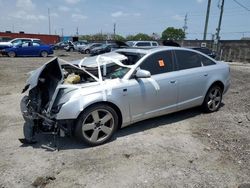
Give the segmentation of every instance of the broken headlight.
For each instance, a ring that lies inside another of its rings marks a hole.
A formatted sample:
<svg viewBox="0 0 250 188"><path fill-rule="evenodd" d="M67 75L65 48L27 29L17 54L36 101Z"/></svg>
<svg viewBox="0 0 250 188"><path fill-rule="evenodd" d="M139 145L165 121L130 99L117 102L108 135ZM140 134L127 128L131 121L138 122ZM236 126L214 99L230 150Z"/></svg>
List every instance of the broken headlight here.
<svg viewBox="0 0 250 188"><path fill-rule="evenodd" d="M63 105L64 104L68 101L69 101L72 95L72 91L76 90L75 89L69 88L60 88L58 92L55 100L53 104L53 106L51 110L51 112L55 114L58 113Z"/></svg>

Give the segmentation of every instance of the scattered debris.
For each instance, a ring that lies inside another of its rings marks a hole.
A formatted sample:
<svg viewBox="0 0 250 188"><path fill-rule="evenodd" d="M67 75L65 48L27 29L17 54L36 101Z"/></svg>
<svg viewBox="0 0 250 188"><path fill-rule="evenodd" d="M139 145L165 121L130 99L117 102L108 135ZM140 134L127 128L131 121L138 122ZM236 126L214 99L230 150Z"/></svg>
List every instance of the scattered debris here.
<svg viewBox="0 0 250 188"><path fill-rule="evenodd" d="M205 147L204 150L206 151L210 151L212 149L209 147Z"/></svg>
<svg viewBox="0 0 250 188"><path fill-rule="evenodd" d="M128 159L131 157L131 154L123 154L124 157Z"/></svg>
<svg viewBox="0 0 250 188"><path fill-rule="evenodd" d="M190 162L192 165L193 161L194 160L189 160L189 164Z"/></svg>
<svg viewBox="0 0 250 188"><path fill-rule="evenodd" d="M49 183L52 181L54 181L56 178L53 176L47 176L45 177L37 177L36 179L31 185L38 188L43 188Z"/></svg>

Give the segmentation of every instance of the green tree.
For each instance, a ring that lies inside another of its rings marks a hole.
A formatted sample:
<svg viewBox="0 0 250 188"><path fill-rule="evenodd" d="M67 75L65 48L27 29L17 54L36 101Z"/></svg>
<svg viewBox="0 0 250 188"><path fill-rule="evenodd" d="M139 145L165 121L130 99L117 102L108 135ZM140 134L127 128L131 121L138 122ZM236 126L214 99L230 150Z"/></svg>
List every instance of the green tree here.
<svg viewBox="0 0 250 188"><path fill-rule="evenodd" d="M121 41L125 41L125 38L123 36L119 35L116 34L114 38L116 40Z"/></svg>
<svg viewBox="0 0 250 188"><path fill-rule="evenodd" d="M126 40L137 40L135 41L140 40L152 40L154 39L150 36L146 34L142 33L139 33L135 35L128 35L126 38Z"/></svg>
<svg viewBox="0 0 250 188"><path fill-rule="evenodd" d="M126 40L131 41L135 40L134 39L134 35L128 35L126 38Z"/></svg>
<svg viewBox="0 0 250 188"><path fill-rule="evenodd" d="M177 29L173 27L169 27L163 31L162 34L162 39L165 40L181 40L185 39L185 32L181 29Z"/></svg>
<svg viewBox="0 0 250 188"><path fill-rule="evenodd" d="M79 40L84 40L91 41L92 39L92 35L83 35L79 37Z"/></svg>
<svg viewBox="0 0 250 188"><path fill-rule="evenodd" d="M152 40L152 37L146 34L142 33L138 33L138 34L134 36L135 40Z"/></svg>

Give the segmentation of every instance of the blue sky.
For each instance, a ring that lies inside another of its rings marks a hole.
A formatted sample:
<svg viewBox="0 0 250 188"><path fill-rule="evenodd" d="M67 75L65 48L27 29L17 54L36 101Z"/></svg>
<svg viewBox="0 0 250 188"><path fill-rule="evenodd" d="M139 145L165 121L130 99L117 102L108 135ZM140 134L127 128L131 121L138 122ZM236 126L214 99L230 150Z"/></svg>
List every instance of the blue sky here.
<svg viewBox="0 0 250 188"><path fill-rule="evenodd" d="M48 8L50 8L51 22L51 33L61 35L63 27L64 35L75 35L77 26L80 34L94 34L102 31L104 33L113 33L113 23L117 25L116 29L117 33L124 36L140 32L149 34L156 33L160 35L165 28L170 27L182 28L184 24L184 19L186 12L188 16L187 26L188 24L187 35L187 39L202 39L203 34L206 10L207 4L207 0L0 0L0 31L12 30L10 31L23 31L27 33L48 33ZM236 0L247 8L240 7L234 0L225 0L225 6L221 32L221 39L239 39L242 37L250 37L250 0ZM209 22L207 39L210 39L215 32L218 24L219 12L218 4L221 0L212 0L210 18Z"/></svg>

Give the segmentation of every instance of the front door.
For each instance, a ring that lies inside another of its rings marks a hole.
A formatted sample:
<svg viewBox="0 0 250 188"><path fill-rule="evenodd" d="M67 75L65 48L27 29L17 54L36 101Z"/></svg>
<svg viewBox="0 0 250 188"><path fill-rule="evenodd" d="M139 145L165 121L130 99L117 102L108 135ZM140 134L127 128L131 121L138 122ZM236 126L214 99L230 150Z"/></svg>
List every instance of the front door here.
<svg viewBox="0 0 250 188"><path fill-rule="evenodd" d="M144 60L138 68L151 72L151 78L132 78L129 80L128 95L130 106L131 121L135 121L160 115L172 112L176 110L176 107L178 95L178 81L176 78L176 72L174 72L174 67L172 57L172 53L169 51L165 51L163 52L159 52L151 55Z"/></svg>

